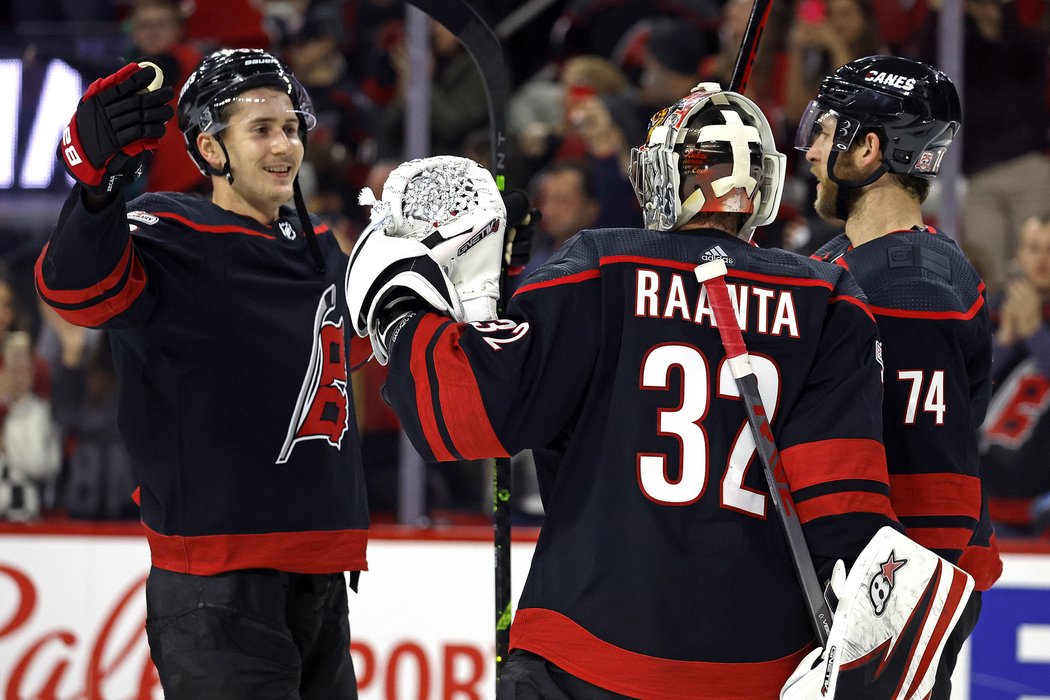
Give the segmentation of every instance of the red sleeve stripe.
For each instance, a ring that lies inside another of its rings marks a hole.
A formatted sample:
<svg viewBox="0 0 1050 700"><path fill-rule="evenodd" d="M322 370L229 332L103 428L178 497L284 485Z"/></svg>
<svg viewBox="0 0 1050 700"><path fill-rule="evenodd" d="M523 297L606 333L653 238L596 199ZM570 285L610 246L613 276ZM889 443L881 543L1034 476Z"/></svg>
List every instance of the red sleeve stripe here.
<svg viewBox="0 0 1050 700"><path fill-rule="evenodd" d="M854 491L850 492L827 494L796 503L796 507L801 523L807 523L822 517L837 516L858 513L872 513L886 516L891 519L895 519L889 499L886 495L868 492Z"/></svg>
<svg viewBox="0 0 1050 700"><path fill-rule="evenodd" d="M456 452L466 459L509 456L496 435L488 418L476 377L459 343L463 328L462 324L450 324L440 331L440 336L433 350L433 363L437 380L440 412Z"/></svg>
<svg viewBox="0 0 1050 700"><path fill-rule="evenodd" d="M976 590L985 591L991 588L1001 575L1003 570L1003 565L1000 555L998 543L993 532L988 546L969 545L965 548L957 565L968 573L974 578Z"/></svg>
<svg viewBox="0 0 1050 700"><path fill-rule="evenodd" d="M863 311L867 317L873 321L875 320L873 315L867 303L855 297L844 295L840 295L838 296L834 296L829 299L829 303L834 303L840 301L855 305Z"/></svg>
<svg viewBox="0 0 1050 700"><path fill-rule="evenodd" d="M87 298L95 303L79 308L69 308L73 305L59 299L84 295L88 290L81 290L75 292L52 290L44 285L41 264L38 259L36 273L37 281L41 294L62 318L77 325L86 326L99 326L127 310L145 289L147 281L145 270L137 256L133 256L130 261L130 269L115 295L109 290L102 290L100 284L93 290L95 294ZM121 263L126 268L127 252ZM105 279L110 281L112 274ZM110 296L102 296L108 292Z"/></svg>
<svg viewBox="0 0 1050 700"><path fill-rule="evenodd" d="M919 516L961 516L979 519L981 509L981 486L979 478L960 474L940 473L928 474L902 474L890 475L889 481L891 497L894 508L900 517Z"/></svg>
<svg viewBox="0 0 1050 700"><path fill-rule="evenodd" d="M37 261L35 268L36 284L48 301L68 305L79 305L97 301L101 297L112 292L127 274L129 264L134 256L133 241L129 238L123 253L112 271L95 285L79 290L55 290L48 287L44 281L43 270L43 261L49 248L50 243L45 245Z"/></svg>
<svg viewBox="0 0 1050 700"><path fill-rule="evenodd" d="M875 315L892 317L940 320L968 320L973 318L984 304L985 300L983 295L984 283L982 282L978 288L978 294L976 299L969 309L963 312L955 311L924 311L871 306L871 310Z"/></svg>
<svg viewBox="0 0 1050 700"><path fill-rule="evenodd" d="M599 270L587 270L582 272L558 278L524 285L517 290L514 296L538 289L550 287L565 284L573 284L600 277Z"/></svg>
<svg viewBox="0 0 1050 700"><path fill-rule="evenodd" d="M838 438L801 444L781 450L780 454L790 486L795 491L833 481L852 479L861 479L886 484L886 463L884 447L879 441L870 439Z"/></svg>
<svg viewBox="0 0 1050 700"><path fill-rule="evenodd" d="M665 659L626 650L598 638L566 616L551 610L540 608L525 608L517 611L510 633L510 649L519 648L536 653L576 677L622 695L655 699L692 698L699 700L758 700L778 697L779 690L810 647L784 657L763 662L726 663Z"/></svg>
<svg viewBox="0 0 1050 700"><path fill-rule="evenodd" d="M410 369L415 385L416 405L423 435L437 461L453 461L455 458L446 444L439 429L435 412L427 360L427 349L436 331L450 320L436 314L425 314L413 334L410 361Z"/></svg>

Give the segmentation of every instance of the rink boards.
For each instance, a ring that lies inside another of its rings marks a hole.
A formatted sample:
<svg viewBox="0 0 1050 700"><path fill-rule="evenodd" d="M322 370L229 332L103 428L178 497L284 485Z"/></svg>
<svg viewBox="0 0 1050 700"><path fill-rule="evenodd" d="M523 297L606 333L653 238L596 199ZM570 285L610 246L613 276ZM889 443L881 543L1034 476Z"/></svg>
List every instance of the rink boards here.
<svg viewBox="0 0 1050 700"><path fill-rule="evenodd" d="M30 528L5 525L0 528L0 696L6 700L41 698L57 700L122 700L162 698L145 641L143 583L149 567L148 547L135 526L38 526ZM363 700L469 699L493 697L493 552L486 527L423 532L378 527L369 546L370 571L362 577L359 594L351 596L352 649ZM953 700L1050 700L1050 547L1010 546L1002 580L984 597L984 614L959 664ZM514 596L520 592L534 545L531 531L518 533L513 549Z"/></svg>

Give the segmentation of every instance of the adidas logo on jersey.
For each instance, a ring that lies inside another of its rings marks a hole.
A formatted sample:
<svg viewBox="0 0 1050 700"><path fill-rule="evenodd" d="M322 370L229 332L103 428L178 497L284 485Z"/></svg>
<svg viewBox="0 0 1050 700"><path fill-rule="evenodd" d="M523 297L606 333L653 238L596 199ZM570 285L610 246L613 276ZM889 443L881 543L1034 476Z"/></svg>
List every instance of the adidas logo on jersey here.
<svg viewBox="0 0 1050 700"><path fill-rule="evenodd" d="M156 216L143 211L133 211L127 213L126 217L130 220L136 221L143 224L152 226L161 220Z"/></svg>
<svg viewBox="0 0 1050 700"><path fill-rule="evenodd" d="M726 253L720 245L716 245L700 256L701 261L708 262L715 260L722 260L727 266L735 263L734 259Z"/></svg>

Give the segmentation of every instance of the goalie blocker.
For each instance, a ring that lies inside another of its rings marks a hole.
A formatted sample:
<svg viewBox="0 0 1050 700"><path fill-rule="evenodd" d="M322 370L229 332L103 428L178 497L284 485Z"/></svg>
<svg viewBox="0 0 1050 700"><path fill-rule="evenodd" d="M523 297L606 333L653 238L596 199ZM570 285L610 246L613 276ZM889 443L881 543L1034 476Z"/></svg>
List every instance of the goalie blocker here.
<svg viewBox="0 0 1050 700"><path fill-rule="evenodd" d="M800 664L781 691L780 700L825 700L836 698L883 700L921 700L931 693L942 651L950 634L958 622L974 588L974 581L967 573L893 529L884 526L863 550L847 577L841 561L837 563L831 586L839 600L826 649L815 649Z"/></svg>

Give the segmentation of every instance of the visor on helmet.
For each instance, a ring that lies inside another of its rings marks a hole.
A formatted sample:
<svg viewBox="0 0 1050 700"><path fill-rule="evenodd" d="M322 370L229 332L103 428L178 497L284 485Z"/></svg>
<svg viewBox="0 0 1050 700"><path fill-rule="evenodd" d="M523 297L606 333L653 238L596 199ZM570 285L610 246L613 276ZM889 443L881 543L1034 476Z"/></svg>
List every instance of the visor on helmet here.
<svg viewBox="0 0 1050 700"><path fill-rule="evenodd" d="M220 100L202 111L199 122L201 133L214 135L227 128L236 121L236 112L226 107L237 104L262 104L268 102L266 97L248 97L241 94L236 96ZM296 109L289 109L281 112L293 115L308 131L316 126L317 118L312 112Z"/></svg>
<svg viewBox="0 0 1050 700"><path fill-rule="evenodd" d="M849 149L860 130L861 122L848 117L844 117L834 110L824 107L814 100L809 103L800 121L794 144L795 149L805 152L810 149L819 137L824 136L832 139L832 147L837 150L843 152Z"/></svg>

